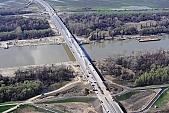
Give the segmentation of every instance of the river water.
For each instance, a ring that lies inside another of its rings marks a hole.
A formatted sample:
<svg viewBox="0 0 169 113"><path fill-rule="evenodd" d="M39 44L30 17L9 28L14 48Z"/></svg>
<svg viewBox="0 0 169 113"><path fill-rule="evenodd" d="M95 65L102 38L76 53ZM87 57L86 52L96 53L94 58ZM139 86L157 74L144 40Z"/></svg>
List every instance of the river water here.
<svg viewBox="0 0 169 113"><path fill-rule="evenodd" d="M35 46L15 47L14 47L7 49L0 48L0 68L9 67L21 66L30 65L35 65L51 63L65 62L67 61L74 60L71 53L67 47L63 44L61 45L51 45ZM108 41L104 41L103 43L99 43L97 42L85 45L83 45L84 48L92 59L99 59L104 58L110 56L114 54L125 54L127 55L132 54L132 51L153 51L157 50L161 48L165 49L169 49L169 36L167 35L166 35L162 37L160 41L144 42L138 43L135 39L131 39L120 41L112 41L114 40Z"/></svg>
<svg viewBox="0 0 169 113"><path fill-rule="evenodd" d="M61 45L44 45L42 46L32 46L16 47L12 47L8 49L5 49L1 48L0 51L0 67L13 67L18 66L33 65L37 65L41 64L52 63L63 62L70 61L68 56L64 49L65 48Z"/></svg>
<svg viewBox="0 0 169 113"><path fill-rule="evenodd" d="M137 42L136 39L131 39L120 41L112 41L114 40L109 41L105 41L102 43L92 43L84 46L85 49L89 55L92 59L101 59L109 56L113 56L115 54L120 54L131 55L134 50L135 52L142 51L155 51L160 49L161 48L167 50L165 49L169 49L169 36L163 36L160 41L143 42Z"/></svg>

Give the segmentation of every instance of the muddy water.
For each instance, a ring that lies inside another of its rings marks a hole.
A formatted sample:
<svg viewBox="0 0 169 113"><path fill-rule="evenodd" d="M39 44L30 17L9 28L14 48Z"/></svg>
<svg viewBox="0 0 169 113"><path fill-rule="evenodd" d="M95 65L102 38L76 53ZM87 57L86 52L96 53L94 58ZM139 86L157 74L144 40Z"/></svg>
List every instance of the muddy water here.
<svg viewBox="0 0 169 113"><path fill-rule="evenodd" d="M5 67L23 66L28 65L35 65L51 63L66 62L66 61L75 60L67 46L68 45L61 44L63 45L51 45L35 46L15 47L14 47L7 49L0 48L0 68ZM133 51L156 51L156 50L161 48L165 49L169 49L169 36L167 35L162 37L160 41L148 42L144 42L140 43L135 40L137 39L132 39L120 41L104 41L103 43L99 43L97 42L85 45L83 45L84 48L92 59L101 59L109 56L113 56L113 54L124 54L126 55L133 54Z"/></svg>
<svg viewBox="0 0 169 113"><path fill-rule="evenodd" d="M44 64L48 63L52 63L63 62L70 61L70 60L62 45L45 45L41 46L32 46L18 47L14 47L7 49L0 48L0 67L11 67L18 66L33 65Z"/></svg>
<svg viewBox="0 0 169 113"><path fill-rule="evenodd" d="M161 48L165 49L169 49L169 36L163 36L160 41L143 42L137 42L136 39L131 39L120 41L105 41L102 43L93 43L86 45L84 45L84 47L87 52L92 59L101 59L109 56L113 56L115 54L123 54L128 55L133 54L133 50L136 54L136 52L143 51L155 51L160 49Z"/></svg>

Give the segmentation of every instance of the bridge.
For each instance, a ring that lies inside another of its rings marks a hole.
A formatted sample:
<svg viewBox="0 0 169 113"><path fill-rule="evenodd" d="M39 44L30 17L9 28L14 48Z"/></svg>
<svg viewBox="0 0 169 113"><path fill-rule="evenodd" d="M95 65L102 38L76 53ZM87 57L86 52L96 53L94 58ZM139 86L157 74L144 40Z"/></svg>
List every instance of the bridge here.
<svg viewBox="0 0 169 113"><path fill-rule="evenodd" d="M57 14L56 15L55 11L46 1L42 0L34 0L39 3L43 6L44 6L47 12L49 13L50 17L57 28L63 37L72 53L74 56L76 60L79 64L83 72L85 77L87 78L88 82L92 85L93 89L95 92L97 96L100 101L100 106L101 104L104 113L123 113L122 109L120 107L117 102L113 99L110 93L107 89L103 82L101 77L91 61L88 56L86 52L84 52L83 48L79 45L76 39L69 31Z"/></svg>

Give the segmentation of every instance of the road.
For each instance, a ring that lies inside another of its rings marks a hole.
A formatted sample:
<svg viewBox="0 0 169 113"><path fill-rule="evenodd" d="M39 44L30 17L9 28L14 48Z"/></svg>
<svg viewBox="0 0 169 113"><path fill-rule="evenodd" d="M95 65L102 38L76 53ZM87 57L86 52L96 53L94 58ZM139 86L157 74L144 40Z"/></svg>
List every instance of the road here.
<svg viewBox="0 0 169 113"><path fill-rule="evenodd" d="M53 94L63 90L67 87L70 87L75 85L73 84L80 83L80 81L77 81L67 84L64 86L56 90L46 93L45 92L45 96L49 96ZM24 103L30 103L28 102L38 101L34 99L36 99L40 97L41 97L41 95L37 95L37 96L31 98L25 101Z"/></svg>
<svg viewBox="0 0 169 113"><path fill-rule="evenodd" d="M0 105L0 107L3 106L8 106L13 105L17 105L19 103L12 103L10 104L4 104Z"/></svg>
<svg viewBox="0 0 169 113"><path fill-rule="evenodd" d="M16 109L18 108L16 107L20 107L18 106L26 104L36 105L37 108L39 106L36 104L32 104L35 102L43 102L47 100L41 100L37 99L42 96L41 95L37 95L37 96L31 98L22 103L17 103L19 104L15 103L16 106L13 107L3 112L3 113L7 113L12 111ZM68 84L67 84L64 86L56 90L46 93L45 92L45 96L49 96L53 94L54 93L61 91L68 87L70 87L75 84L81 82L79 80ZM50 110L51 109L48 110L49 112ZM47 110L46 108L44 109ZM5 105L7 105L6 103ZM40 106L39 108L41 108Z"/></svg>
<svg viewBox="0 0 169 113"><path fill-rule="evenodd" d="M106 87L103 82L99 75L91 63L87 56L89 56L85 53L84 53L81 47L78 43L74 36L72 35L59 17L55 12L53 8L46 2L43 0L34 0L37 2L43 6L44 6L47 12L49 13L50 17L57 28L63 37L71 51L74 56L76 60L79 64L83 72L85 77L86 77L88 81L93 87L93 89L97 95L97 96L100 101L100 103L103 109L104 113L123 113L122 109L120 107L117 102L116 103L110 94L110 93L106 88Z"/></svg>
<svg viewBox="0 0 169 113"><path fill-rule="evenodd" d="M56 113L62 113L64 112L60 112L60 111L47 106L48 105L43 102L46 102L55 101L68 99L77 98L97 98L94 96L90 97L86 96L76 96L72 97L61 98L57 98L46 100L42 100L35 103L29 103L29 104L34 106L38 108L44 109L44 110ZM39 103L43 103L44 104L39 104Z"/></svg>
<svg viewBox="0 0 169 113"><path fill-rule="evenodd" d="M169 88L167 87L162 87L161 89L155 96L147 105L148 106L145 106L142 110L135 112L131 112L134 113L142 113L147 111L157 100L161 95L162 93L163 95L164 91L165 91Z"/></svg>

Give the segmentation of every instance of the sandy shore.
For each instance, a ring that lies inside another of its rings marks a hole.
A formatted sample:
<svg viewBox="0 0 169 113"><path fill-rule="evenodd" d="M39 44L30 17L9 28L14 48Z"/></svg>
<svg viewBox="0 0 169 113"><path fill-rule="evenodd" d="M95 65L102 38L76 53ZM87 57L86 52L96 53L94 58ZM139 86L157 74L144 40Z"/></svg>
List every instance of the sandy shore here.
<svg viewBox="0 0 169 113"><path fill-rule="evenodd" d="M14 47L30 46L48 45L56 45L54 44L58 45L62 43L65 43L64 39L58 32L56 28L53 28L55 27L51 25L53 24L50 24L52 29L56 32L57 32L57 35L55 36L42 38L38 39L34 39L20 40L14 40L4 41L0 41L0 48L8 48L12 47L16 46ZM114 37L114 39L119 40L132 39L140 37L139 35L123 35L123 37L122 37L119 35L118 35ZM94 42L97 40L90 41L86 38L80 36L76 36L75 34L76 39L83 42L83 43L87 43ZM105 41L107 39L113 39L110 37L106 37Z"/></svg>
<svg viewBox="0 0 169 113"><path fill-rule="evenodd" d="M49 64L35 65L21 66L9 68L0 68L0 73L2 76L6 76L13 77L15 76L14 72L20 69L21 70L30 69L37 68L40 67L38 68L42 67L47 66L45 67L58 66L63 65L67 66L71 66L75 72L79 72L80 70L80 68L76 66L78 65L76 61L70 61L68 62L54 63Z"/></svg>
<svg viewBox="0 0 169 113"><path fill-rule="evenodd" d="M61 37L63 36L53 36L51 37L47 37L38 39L34 39L22 40L16 40L2 41L0 43L0 48L4 48L8 46L8 47L12 47L16 46L14 47L30 46L46 45L49 44L49 45L56 44L58 45L64 42L63 38Z"/></svg>

